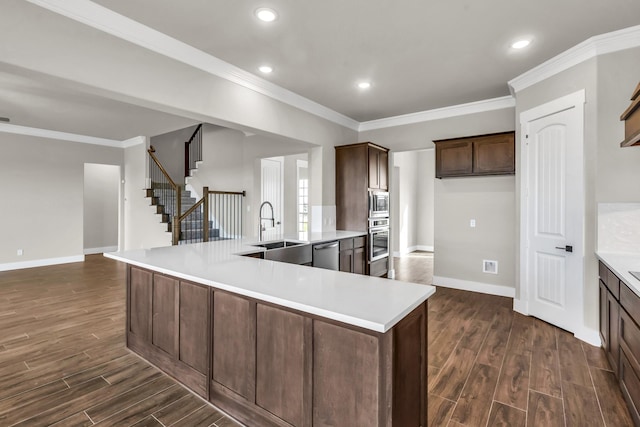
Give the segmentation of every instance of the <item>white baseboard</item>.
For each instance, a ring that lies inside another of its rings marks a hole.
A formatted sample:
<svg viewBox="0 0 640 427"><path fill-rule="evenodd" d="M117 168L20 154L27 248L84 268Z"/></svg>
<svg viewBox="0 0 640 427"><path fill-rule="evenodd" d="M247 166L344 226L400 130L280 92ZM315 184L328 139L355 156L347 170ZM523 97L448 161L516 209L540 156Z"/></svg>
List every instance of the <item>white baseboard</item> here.
<svg viewBox="0 0 640 427"><path fill-rule="evenodd" d="M587 343L600 348L602 344L600 336L599 331L588 328L583 326L577 330L574 334L575 337Z"/></svg>
<svg viewBox="0 0 640 427"><path fill-rule="evenodd" d="M85 248L84 250L84 254L87 255L92 254L96 254L108 252L114 252L118 250L117 244L116 246L99 247L93 248Z"/></svg>
<svg viewBox="0 0 640 427"><path fill-rule="evenodd" d="M513 298L515 295L515 288L478 282L462 280L453 278L434 276L433 279L433 283L435 286L439 286L488 294L492 295L509 297Z"/></svg>
<svg viewBox="0 0 640 427"><path fill-rule="evenodd" d="M12 263L8 263L0 264L0 271L6 271L38 267L69 263L80 262L84 262L85 258L84 255L77 255L75 256L43 259Z"/></svg>
<svg viewBox="0 0 640 427"><path fill-rule="evenodd" d="M408 247L401 251L394 251L393 254L394 257L400 257L416 251L422 251L433 252L434 250L434 246L417 245L415 246Z"/></svg>
<svg viewBox="0 0 640 427"><path fill-rule="evenodd" d="M528 302L523 300L514 298L513 309L515 311L521 314L529 316L528 307Z"/></svg>

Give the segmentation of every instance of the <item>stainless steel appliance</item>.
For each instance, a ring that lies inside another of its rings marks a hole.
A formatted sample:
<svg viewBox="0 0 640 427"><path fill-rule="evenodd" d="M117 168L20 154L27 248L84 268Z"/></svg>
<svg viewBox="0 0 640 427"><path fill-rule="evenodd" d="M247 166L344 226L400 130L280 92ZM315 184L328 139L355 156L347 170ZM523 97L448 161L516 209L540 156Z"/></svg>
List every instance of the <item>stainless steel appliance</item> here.
<svg viewBox="0 0 640 427"><path fill-rule="evenodd" d="M312 266L322 268L333 270L339 270L339 243L336 241L326 243L313 245L313 257Z"/></svg>
<svg viewBox="0 0 640 427"><path fill-rule="evenodd" d="M382 191L370 190L369 193L369 201L368 205L369 209L369 218L380 217L389 217L389 192Z"/></svg>
<svg viewBox="0 0 640 427"><path fill-rule="evenodd" d="M384 218L369 218L368 241L369 245L368 252L369 261L372 262L389 256L389 217Z"/></svg>

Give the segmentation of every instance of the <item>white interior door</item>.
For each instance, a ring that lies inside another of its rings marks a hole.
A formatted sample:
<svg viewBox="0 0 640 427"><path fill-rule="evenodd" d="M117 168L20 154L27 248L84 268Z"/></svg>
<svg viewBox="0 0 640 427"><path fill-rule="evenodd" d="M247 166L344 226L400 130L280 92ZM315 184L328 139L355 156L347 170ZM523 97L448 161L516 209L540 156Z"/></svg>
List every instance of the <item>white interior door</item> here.
<svg viewBox="0 0 640 427"><path fill-rule="evenodd" d="M523 258L524 264L521 278L525 282L520 291L524 291L529 314L575 333L582 326L583 312L583 242L584 207L583 156L583 125L582 108L570 108L522 123L523 157L523 179L524 251Z"/></svg>
<svg viewBox="0 0 640 427"><path fill-rule="evenodd" d="M282 180L283 168L283 158L269 158L261 160L261 204L268 201L273 207L273 221L271 221L272 212L271 207L265 204L260 213L263 240L272 240L282 237L282 222L283 184Z"/></svg>

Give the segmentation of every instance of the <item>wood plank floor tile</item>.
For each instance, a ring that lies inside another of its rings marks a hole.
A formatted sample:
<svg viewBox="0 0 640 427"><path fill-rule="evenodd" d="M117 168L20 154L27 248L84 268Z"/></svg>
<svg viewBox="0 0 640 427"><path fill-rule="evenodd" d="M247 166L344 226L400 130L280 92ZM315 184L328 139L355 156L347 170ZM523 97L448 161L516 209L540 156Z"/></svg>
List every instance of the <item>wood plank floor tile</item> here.
<svg viewBox="0 0 640 427"><path fill-rule="evenodd" d="M164 427L164 425L155 418L153 416L149 416L144 419L132 425L134 426L131 427Z"/></svg>
<svg viewBox="0 0 640 427"><path fill-rule="evenodd" d="M51 427L85 427L92 426L93 422L88 418L84 412L80 412L53 424L52 423Z"/></svg>
<svg viewBox="0 0 640 427"><path fill-rule="evenodd" d="M478 357L478 363L496 367L501 367L505 356L507 345L511 330L513 318L511 314L511 310L498 308L495 314L494 319L486 338L480 350Z"/></svg>
<svg viewBox="0 0 640 427"><path fill-rule="evenodd" d="M563 391L563 400L565 409L566 427L596 427L605 426L603 417L600 411L595 391L593 387L587 387L572 383L563 381L562 385Z"/></svg>
<svg viewBox="0 0 640 427"><path fill-rule="evenodd" d="M544 349L557 350L557 340L556 336L555 327L543 321L538 319L533 319L533 348L540 349Z"/></svg>
<svg viewBox="0 0 640 427"><path fill-rule="evenodd" d="M179 385L176 384L139 402L122 410L103 420L93 425L103 427L117 425L132 425L140 421L153 413L159 408L163 408L189 394L188 391Z"/></svg>
<svg viewBox="0 0 640 427"><path fill-rule="evenodd" d="M496 427L525 427L526 423L526 411L511 407L512 406L505 405L499 402L494 402L490 414L487 426Z"/></svg>
<svg viewBox="0 0 640 427"><path fill-rule="evenodd" d="M203 406L203 407L194 412L193 412L173 425L173 426L178 427L205 426L210 426L218 421L223 418L223 414L218 411L210 406Z"/></svg>
<svg viewBox="0 0 640 427"><path fill-rule="evenodd" d="M587 387L592 387L592 382L586 358L580 341L567 333L563 333L558 335L558 348L560 369L562 380Z"/></svg>
<svg viewBox="0 0 640 427"><path fill-rule="evenodd" d="M530 355L525 355L514 353L508 353L501 371L494 397L495 400L519 409L526 410L528 402L528 395L530 380L529 376L531 359Z"/></svg>
<svg viewBox="0 0 640 427"><path fill-rule="evenodd" d="M558 398L562 397L561 381L560 372L560 367L558 357L558 353L556 350L542 349L533 351L531 360L530 389Z"/></svg>
<svg viewBox="0 0 640 427"><path fill-rule="evenodd" d="M498 369L487 365L475 364L470 374L452 415L452 421L458 422L466 426L471 426L478 427L486 425L489 415L491 404L499 373Z"/></svg>
<svg viewBox="0 0 640 427"><path fill-rule="evenodd" d="M591 372L597 396L606 426L629 427L633 426L633 422L613 372L592 367Z"/></svg>
<svg viewBox="0 0 640 427"><path fill-rule="evenodd" d="M447 361L430 390L431 393L450 400L457 401L461 394L474 362L475 358L475 353L471 350L456 348L453 355Z"/></svg>
<svg viewBox="0 0 640 427"><path fill-rule="evenodd" d="M604 370L612 371L612 369L603 348L601 347L596 347L589 344L583 342L582 345L584 351L587 359L587 364L592 367Z"/></svg>
<svg viewBox="0 0 640 427"><path fill-rule="evenodd" d="M531 390L530 389L527 416L527 427L565 427L565 420L563 402L561 399Z"/></svg>
<svg viewBox="0 0 640 427"><path fill-rule="evenodd" d="M430 394L429 393L427 403L427 425L430 427L446 426L451 418L455 405L455 401L448 400L436 395Z"/></svg>
<svg viewBox="0 0 640 427"><path fill-rule="evenodd" d="M153 413L153 416L165 426L171 426L188 415L205 406L205 403L200 399L192 395L188 395L183 398L160 410Z"/></svg>

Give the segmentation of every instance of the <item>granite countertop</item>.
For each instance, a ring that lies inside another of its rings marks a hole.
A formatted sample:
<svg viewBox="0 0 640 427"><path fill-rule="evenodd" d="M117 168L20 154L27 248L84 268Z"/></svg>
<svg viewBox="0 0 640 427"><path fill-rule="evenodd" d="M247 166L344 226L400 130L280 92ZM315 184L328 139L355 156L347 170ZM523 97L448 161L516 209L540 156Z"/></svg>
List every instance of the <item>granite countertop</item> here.
<svg viewBox="0 0 640 427"><path fill-rule="evenodd" d="M239 239L194 244L106 253L106 257L219 289L375 331L385 333L435 292L435 286L409 283L386 279L241 256L243 254L260 252L265 249L251 245L259 242L254 239ZM336 231L335 232L313 233L303 240L294 237L285 239L313 244L366 235L366 232Z"/></svg>
<svg viewBox="0 0 640 427"><path fill-rule="evenodd" d="M640 272L640 253L624 252L614 252L598 251L596 253L597 257L625 283L634 293L640 297L640 281L631 275L628 271Z"/></svg>

